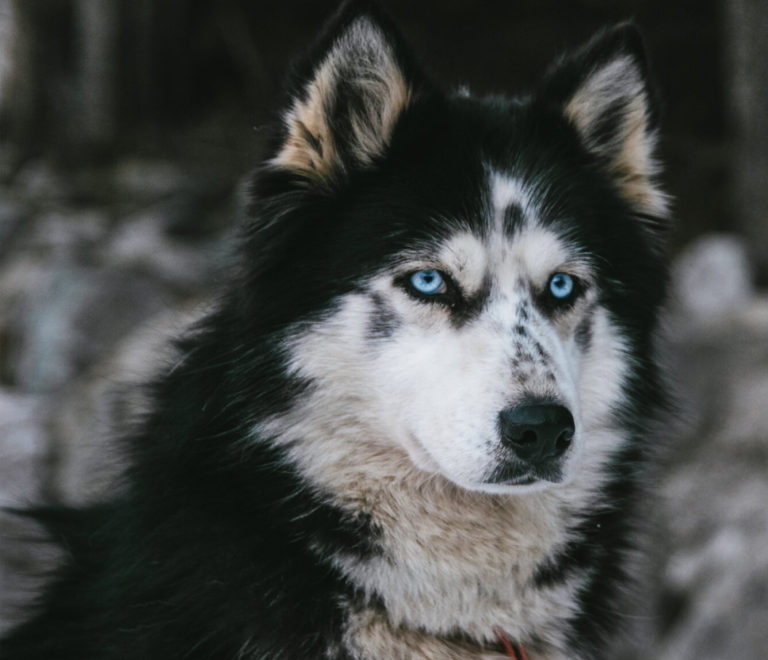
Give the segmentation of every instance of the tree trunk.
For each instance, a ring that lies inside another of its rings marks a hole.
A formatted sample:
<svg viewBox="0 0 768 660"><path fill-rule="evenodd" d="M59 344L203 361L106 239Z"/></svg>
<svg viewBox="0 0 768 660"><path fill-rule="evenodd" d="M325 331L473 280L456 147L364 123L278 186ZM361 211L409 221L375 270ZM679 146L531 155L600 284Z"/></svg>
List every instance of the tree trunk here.
<svg viewBox="0 0 768 660"><path fill-rule="evenodd" d="M79 82L78 98L76 104L78 108L76 124L72 127L74 142L94 153L110 149L114 142L116 127L118 57L118 15L120 3L113 0L76 0L75 11L75 31L78 48L77 67Z"/></svg>
<svg viewBox="0 0 768 660"><path fill-rule="evenodd" d="M727 49L731 110L735 141L734 186L736 209L739 225L747 238L757 267L759 284L768 285L768 0L726 0Z"/></svg>

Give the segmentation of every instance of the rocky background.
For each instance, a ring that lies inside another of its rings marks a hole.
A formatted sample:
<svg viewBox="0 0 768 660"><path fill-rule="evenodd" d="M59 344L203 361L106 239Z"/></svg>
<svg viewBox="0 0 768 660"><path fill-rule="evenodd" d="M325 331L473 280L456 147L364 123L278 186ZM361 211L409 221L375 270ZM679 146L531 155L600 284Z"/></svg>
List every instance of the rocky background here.
<svg viewBox="0 0 768 660"><path fill-rule="evenodd" d="M0 506L46 501L85 502L106 490L120 460L112 442L145 404L140 384L168 364L167 342L202 312L227 268L246 173L256 154L281 71L331 9L332 3L295 0L290 2L147 0L0 0ZM648 508L648 529L638 603L626 612L631 638L616 654L617 660L759 660L768 648L768 321L766 222L762 218L768 131L761 110L766 92L760 54L768 35L768 1L740 0L547 0L539 3L392 0L385 3L412 36L427 64L445 79L481 90L530 88L556 52L579 43L601 25L634 15L645 31L667 111L662 152L668 167L668 187L676 198L676 229L670 236L674 270L663 352L679 399L679 414L660 431ZM36 575L56 561L54 550L34 540L36 532L11 516L0 516L0 630L13 624L33 593Z"/></svg>

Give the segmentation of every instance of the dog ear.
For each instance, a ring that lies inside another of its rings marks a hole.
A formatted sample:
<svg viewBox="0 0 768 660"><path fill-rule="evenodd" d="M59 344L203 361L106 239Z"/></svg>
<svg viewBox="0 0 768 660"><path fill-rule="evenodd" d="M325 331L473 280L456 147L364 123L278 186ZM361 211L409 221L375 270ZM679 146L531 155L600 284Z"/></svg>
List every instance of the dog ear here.
<svg viewBox="0 0 768 660"><path fill-rule="evenodd" d="M282 116L282 128L275 154L269 161L272 166L290 171L311 186L323 190L332 190L351 170L370 167L386 148L400 116L411 102L414 94L413 68L406 49L387 17L372 3L356 0L344 4L304 63L298 67L289 86L289 99Z"/></svg>
<svg viewBox="0 0 768 660"><path fill-rule="evenodd" d="M657 138L659 108L648 74L647 61L641 35L633 24L623 24L601 32L582 48L558 61L546 75L540 98L546 103L553 103L577 131L585 147L602 161L616 181L621 193L641 215L650 218L664 217L668 201L656 182L658 167L654 154Z"/></svg>

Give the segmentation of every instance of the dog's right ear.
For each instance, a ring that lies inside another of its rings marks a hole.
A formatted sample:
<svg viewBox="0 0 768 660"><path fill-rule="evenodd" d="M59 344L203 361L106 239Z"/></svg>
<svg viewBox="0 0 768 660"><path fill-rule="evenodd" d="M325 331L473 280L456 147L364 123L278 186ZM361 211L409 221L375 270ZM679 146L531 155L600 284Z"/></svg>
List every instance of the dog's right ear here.
<svg viewBox="0 0 768 660"><path fill-rule="evenodd" d="M580 49L557 62L545 79L540 95L542 100L554 106L576 130L584 146L602 162L614 178L622 195L640 211L654 216L665 217L668 201L655 180L658 169L655 154L658 125L658 104L649 77L645 51L640 33L634 25L626 23L601 32Z"/></svg>
<svg viewBox="0 0 768 660"><path fill-rule="evenodd" d="M323 191L332 191L354 169L371 167L387 147L400 117L412 101L418 84L412 60L402 39L386 16L371 2L354 0L344 4L332 21L316 46L295 72L289 87L289 99L282 115L282 127L275 150L268 163L273 167L289 171L310 187Z"/></svg>

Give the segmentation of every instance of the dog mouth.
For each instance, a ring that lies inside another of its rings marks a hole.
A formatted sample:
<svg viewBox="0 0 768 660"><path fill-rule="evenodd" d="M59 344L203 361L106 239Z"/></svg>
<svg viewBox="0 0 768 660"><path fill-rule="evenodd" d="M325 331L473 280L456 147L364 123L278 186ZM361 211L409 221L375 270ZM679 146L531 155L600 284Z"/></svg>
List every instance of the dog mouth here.
<svg viewBox="0 0 768 660"><path fill-rule="evenodd" d="M524 486L532 485L538 482L540 480L538 478L532 475L526 475L521 477L515 478L500 482L496 481L491 482L499 485Z"/></svg>
<svg viewBox="0 0 768 660"><path fill-rule="evenodd" d="M528 488L541 489L566 481L565 467L568 462L568 452L559 456L533 460L525 460L509 447L502 445L497 447L495 459L491 465L487 464L482 473L471 476L456 474L455 470L447 469L429 452L419 440L417 435L411 432L403 444L413 464L422 470L433 473L440 473L458 485L471 490L486 490L490 488L492 492L502 492L507 488Z"/></svg>
<svg viewBox="0 0 768 660"><path fill-rule="evenodd" d="M519 460L507 460L496 466L486 480L487 484L510 486L529 486L541 482L548 482L554 484L562 483L565 477L563 469L562 461L557 460L544 463L524 465Z"/></svg>

